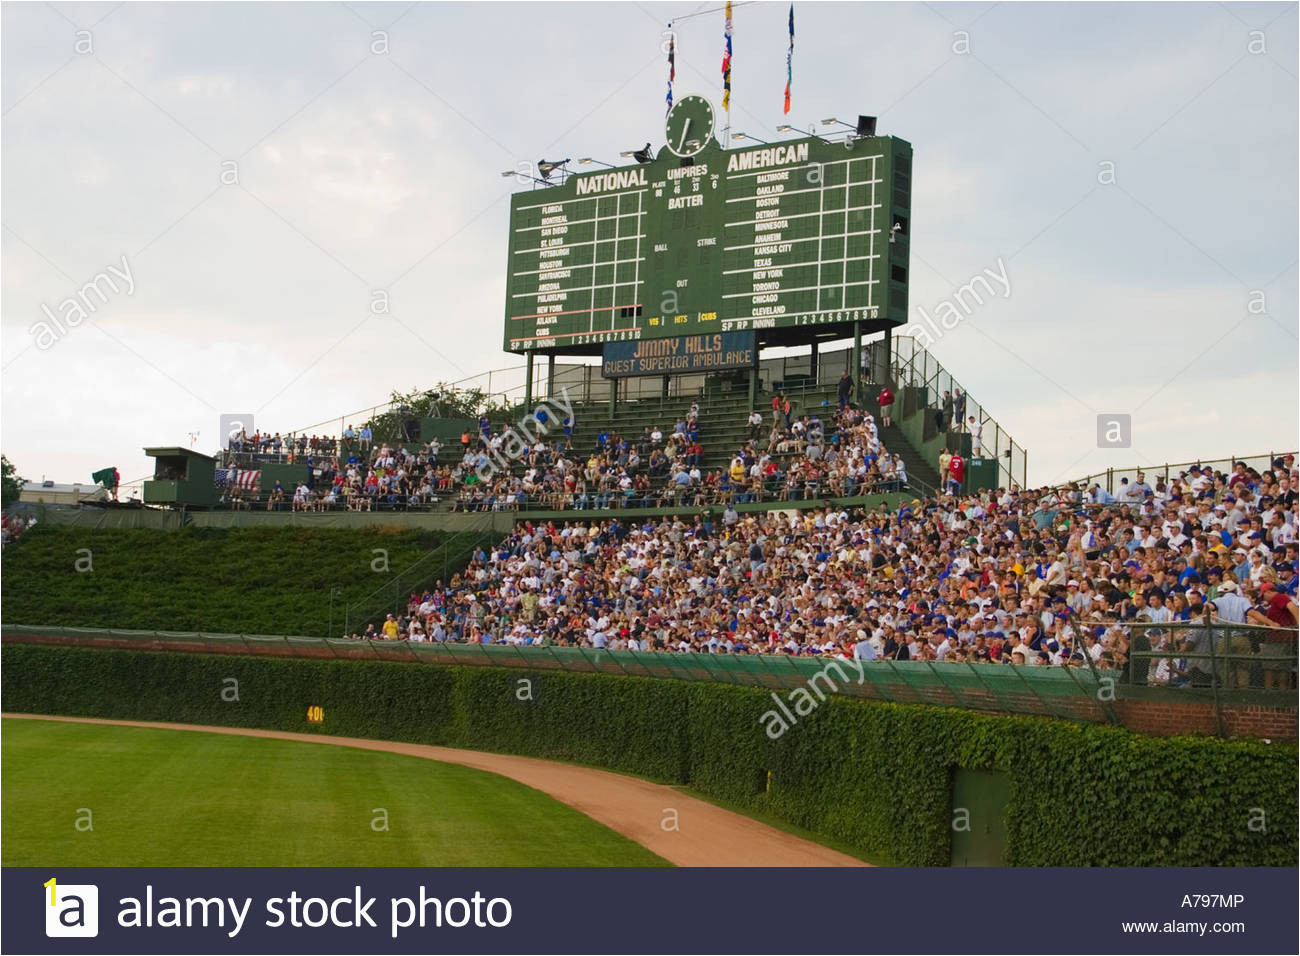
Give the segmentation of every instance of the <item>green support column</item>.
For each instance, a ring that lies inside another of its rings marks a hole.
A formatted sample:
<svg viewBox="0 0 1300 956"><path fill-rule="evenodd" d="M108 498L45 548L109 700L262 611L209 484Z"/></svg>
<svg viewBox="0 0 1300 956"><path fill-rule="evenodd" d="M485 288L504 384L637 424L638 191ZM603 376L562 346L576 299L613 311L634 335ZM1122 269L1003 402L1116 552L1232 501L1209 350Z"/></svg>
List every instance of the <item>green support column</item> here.
<svg viewBox="0 0 1300 956"><path fill-rule="evenodd" d="M670 384L670 375L664 375L662 381L662 389L661 398L665 400L669 398Z"/></svg>
<svg viewBox="0 0 1300 956"><path fill-rule="evenodd" d="M884 353L882 363L882 367L883 373L886 378L890 376L892 368L892 328L887 328L885 332L883 349Z"/></svg>
<svg viewBox="0 0 1300 956"><path fill-rule="evenodd" d="M524 408L532 406L532 397L533 375L534 356L531 350L525 353L526 357L524 392Z"/></svg>
<svg viewBox="0 0 1300 956"><path fill-rule="evenodd" d="M556 357L554 352L548 354L547 371L547 398L554 397L555 389L555 377Z"/></svg>
<svg viewBox="0 0 1300 956"><path fill-rule="evenodd" d="M615 414L618 397L618 378L610 378L609 421L613 422L615 418Z"/></svg>
<svg viewBox="0 0 1300 956"><path fill-rule="evenodd" d="M748 393L749 409L753 410L755 406L758 388L758 367L750 368L748 384Z"/></svg>
<svg viewBox="0 0 1300 956"><path fill-rule="evenodd" d="M850 374L854 382L854 404L860 404L862 400L862 377L861 368L862 346L862 329L860 321L854 321L854 339L853 343Z"/></svg>
<svg viewBox="0 0 1300 956"><path fill-rule="evenodd" d="M818 343L815 339L811 345L811 373L814 386L820 385L819 368L819 348Z"/></svg>

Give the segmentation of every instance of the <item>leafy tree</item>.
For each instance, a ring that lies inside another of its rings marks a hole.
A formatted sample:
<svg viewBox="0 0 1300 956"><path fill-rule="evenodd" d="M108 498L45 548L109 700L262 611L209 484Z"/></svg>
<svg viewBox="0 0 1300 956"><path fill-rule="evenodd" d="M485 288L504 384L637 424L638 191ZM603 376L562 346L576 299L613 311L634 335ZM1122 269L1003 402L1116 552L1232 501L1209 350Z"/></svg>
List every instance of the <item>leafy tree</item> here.
<svg viewBox="0 0 1300 956"><path fill-rule="evenodd" d="M482 413L495 420L508 417L514 408L498 396L490 396L480 388L460 388L443 382L427 390L419 389L404 393L392 391L390 408L379 414L369 423L377 441L392 435L402 434L402 419L433 417L475 419ZM399 414L398 409L405 408L406 412Z"/></svg>
<svg viewBox="0 0 1300 956"><path fill-rule="evenodd" d="M16 468L5 456L0 455L0 476L2 476L2 501L0 501L0 509L6 510L14 503L18 501L25 479L18 475Z"/></svg>

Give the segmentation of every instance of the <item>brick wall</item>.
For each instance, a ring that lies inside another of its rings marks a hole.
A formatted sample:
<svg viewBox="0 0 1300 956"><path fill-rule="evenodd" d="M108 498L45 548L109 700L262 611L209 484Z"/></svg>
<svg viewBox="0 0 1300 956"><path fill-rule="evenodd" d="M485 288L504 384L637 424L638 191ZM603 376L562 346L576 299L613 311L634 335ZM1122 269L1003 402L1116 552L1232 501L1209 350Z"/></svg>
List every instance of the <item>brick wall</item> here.
<svg viewBox="0 0 1300 956"><path fill-rule="evenodd" d="M1213 735L1219 733L1213 703L1120 699L1113 702L1116 712L1123 724L1133 731L1164 736L1183 734L1200 734ZM1228 736L1256 737L1297 742L1297 706L1224 705L1222 709L1223 733Z"/></svg>

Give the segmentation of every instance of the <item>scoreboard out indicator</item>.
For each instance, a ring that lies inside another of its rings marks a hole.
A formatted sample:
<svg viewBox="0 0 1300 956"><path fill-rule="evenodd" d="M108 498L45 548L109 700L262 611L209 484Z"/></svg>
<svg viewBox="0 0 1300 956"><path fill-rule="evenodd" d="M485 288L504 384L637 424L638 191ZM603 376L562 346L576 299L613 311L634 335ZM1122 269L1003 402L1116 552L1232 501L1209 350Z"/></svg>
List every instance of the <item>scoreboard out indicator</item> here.
<svg viewBox="0 0 1300 956"><path fill-rule="evenodd" d="M757 148L725 151L711 138L687 157L665 147L651 163L571 177L562 184L512 196L504 347L511 351L598 352L605 342L822 325L851 334L851 323L902 324L906 319L911 146L893 137L869 137L832 144L815 137ZM678 117L688 139L704 121L689 126Z"/></svg>

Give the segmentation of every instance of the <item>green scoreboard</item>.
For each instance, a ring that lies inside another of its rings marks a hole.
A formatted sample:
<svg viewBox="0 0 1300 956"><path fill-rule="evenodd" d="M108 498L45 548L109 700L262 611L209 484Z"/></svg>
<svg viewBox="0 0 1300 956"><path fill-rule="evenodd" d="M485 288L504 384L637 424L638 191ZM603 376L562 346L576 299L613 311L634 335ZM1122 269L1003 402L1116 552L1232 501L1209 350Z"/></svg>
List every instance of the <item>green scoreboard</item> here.
<svg viewBox="0 0 1300 956"><path fill-rule="evenodd" d="M856 322L867 332L906 323L912 151L908 142L892 137L851 137L835 144L816 137L724 151L712 137L711 109L700 97L688 97L675 107L667 128L669 143L648 163L569 176L563 183L514 194L511 206L504 346L507 351L594 354L607 342L755 330L762 345L780 345L852 335ZM679 114L693 99L697 117Z"/></svg>

